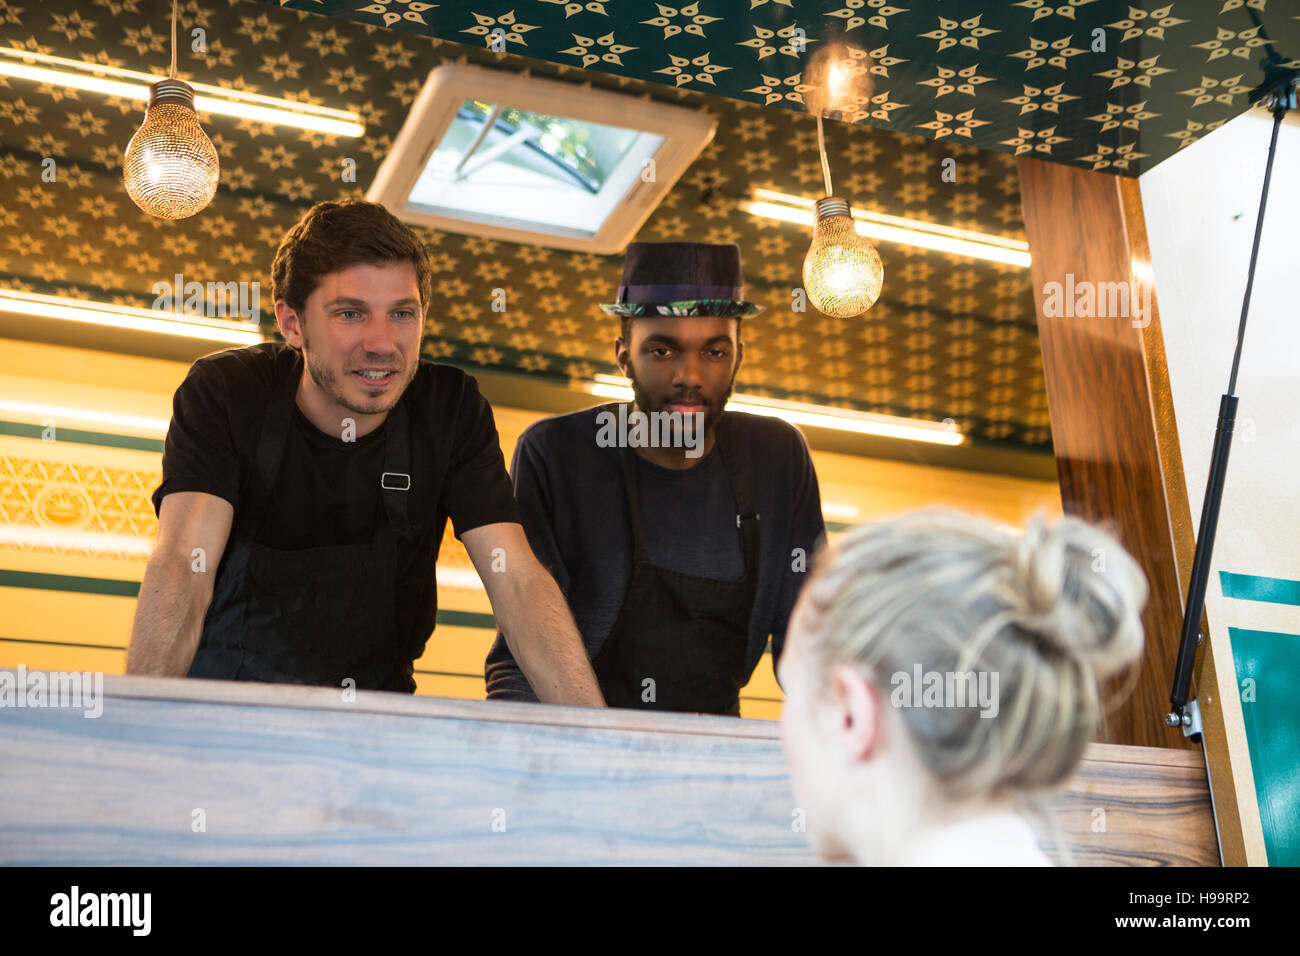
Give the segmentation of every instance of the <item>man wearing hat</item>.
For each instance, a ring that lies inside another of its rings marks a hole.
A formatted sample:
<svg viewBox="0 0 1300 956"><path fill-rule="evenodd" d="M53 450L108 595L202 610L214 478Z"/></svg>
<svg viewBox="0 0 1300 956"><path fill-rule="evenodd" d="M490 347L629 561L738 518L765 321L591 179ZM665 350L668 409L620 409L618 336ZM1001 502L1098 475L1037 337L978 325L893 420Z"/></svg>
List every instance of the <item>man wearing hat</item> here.
<svg viewBox="0 0 1300 956"><path fill-rule="evenodd" d="M809 557L824 535L817 479L803 436L784 420L724 410L743 356L740 321L763 310L744 299L739 247L734 244L630 243L616 302L600 307L623 321L614 348L617 364L633 385L635 409L606 405L541 420L525 431L516 445L511 474L529 543L566 596L609 706L739 715L739 691L749 680L771 639L775 662ZM489 699L536 700L534 691L499 633L485 663ZM617 443L608 439L616 418L681 416L678 446L645 442L621 429ZM692 423L703 423L703 442L691 442Z"/></svg>

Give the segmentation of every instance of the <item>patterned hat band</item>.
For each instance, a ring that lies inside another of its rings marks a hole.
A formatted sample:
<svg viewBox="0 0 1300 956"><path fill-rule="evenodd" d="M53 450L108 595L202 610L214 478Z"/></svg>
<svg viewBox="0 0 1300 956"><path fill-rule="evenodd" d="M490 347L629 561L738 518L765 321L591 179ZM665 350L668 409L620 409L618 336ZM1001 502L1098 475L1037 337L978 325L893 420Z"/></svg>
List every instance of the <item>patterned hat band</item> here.
<svg viewBox="0 0 1300 956"><path fill-rule="evenodd" d="M727 285L666 284L649 284L645 285L622 285L618 287L617 304L671 302L710 299L725 299L739 301L743 299L743 287Z"/></svg>

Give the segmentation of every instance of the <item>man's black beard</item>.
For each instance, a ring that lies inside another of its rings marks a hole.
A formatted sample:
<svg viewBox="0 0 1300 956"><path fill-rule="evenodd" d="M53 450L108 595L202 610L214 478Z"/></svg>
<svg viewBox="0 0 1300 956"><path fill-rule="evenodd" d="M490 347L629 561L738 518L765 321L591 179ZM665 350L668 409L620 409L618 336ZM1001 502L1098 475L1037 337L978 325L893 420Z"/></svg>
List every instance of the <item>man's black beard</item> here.
<svg viewBox="0 0 1300 956"><path fill-rule="evenodd" d="M692 396L679 396L665 403L659 404L652 402L648 393L637 379L634 364L629 360L628 374L634 394L636 407L648 414L658 411L666 411L669 404L692 404L697 400L705 403L704 435L706 440L713 432L733 391L735 378L738 370L734 370L726 390L720 401L716 404L703 394Z"/></svg>

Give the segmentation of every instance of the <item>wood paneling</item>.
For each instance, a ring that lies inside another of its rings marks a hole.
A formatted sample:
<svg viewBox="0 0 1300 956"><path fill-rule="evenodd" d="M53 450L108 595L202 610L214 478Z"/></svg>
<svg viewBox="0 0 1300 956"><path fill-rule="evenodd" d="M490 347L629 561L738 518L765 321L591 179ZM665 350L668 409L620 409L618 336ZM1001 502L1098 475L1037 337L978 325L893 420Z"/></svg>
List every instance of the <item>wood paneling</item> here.
<svg viewBox="0 0 1300 956"><path fill-rule="evenodd" d="M807 864L817 862L791 821L794 802L775 724L761 721L478 701L441 700L362 692L350 703L332 689L200 681L106 677L102 716L91 720L68 708L0 708L0 863L122 864L195 863L452 864L608 863L695 864ZM1193 755L1152 749L1093 745L1077 780L1058 798L1054 819L1075 862L1113 864L1214 863L1213 828L1203 769ZM206 829L196 833L192 822L202 809ZM1097 808L1105 809L1105 830L1096 830Z"/></svg>
<svg viewBox="0 0 1300 956"><path fill-rule="evenodd" d="M1102 739L1109 742L1173 748L1196 748L1179 731L1164 726L1182 616L1183 594L1176 564L1174 538L1157 433L1155 388L1167 391L1168 381L1149 378L1142 331L1132 315L1098 316L1044 315L1047 283L1116 283L1151 288L1126 226L1125 205L1118 177L1021 157L1019 169L1044 370L1064 513L1109 526L1141 565L1150 584L1150 597L1143 616L1147 642L1141 675L1129 700L1110 716ZM1141 217L1138 196L1127 195L1128 222ZM1162 399L1160 406L1172 414L1172 404Z"/></svg>
<svg viewBox="0 0 1300 956"><path fill-rule="evenodd" d="M1189 586L1196 541L1171 386L1159 303L1153 287L1149 325L1142 329L1142 344L1150 392L1168 514L1174 547L1173 556L1177 571L1180 615ZM1232 784L1232 772L1225 715L1217 700L1213 641L1205 641L1199 651L1198 670L1194 671L1191 698L1199 703L1203 725L1202 744L1211 785L1215 793L1213 803L1222 859L1227 866L1247 866L1247 855L1238 800L1238 788ZM1135 271L1148 275L1152 274L1151 252L1141 198L1141 187L1136 179L1121 179L1118 184L1122 212ZM1211 635L1204 610L1201 623L1201 634ZM1244 731L1239 730L1241 747L1245 749ZM1219 779L1227 785L1214 786Z"/></svg>

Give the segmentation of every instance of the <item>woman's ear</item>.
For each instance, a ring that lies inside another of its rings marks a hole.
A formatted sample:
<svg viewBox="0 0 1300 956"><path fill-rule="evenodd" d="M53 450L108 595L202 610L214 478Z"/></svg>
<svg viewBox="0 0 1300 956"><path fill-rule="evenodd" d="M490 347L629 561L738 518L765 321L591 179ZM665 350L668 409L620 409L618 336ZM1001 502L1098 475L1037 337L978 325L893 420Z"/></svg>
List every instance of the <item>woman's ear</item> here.
<svg viewBox="0 0 1300 956"><path fill-rule="evenodd" d="M832 670L827 703L829 721L833 724L828 729L834 736L846 760L851 763L865 762L872 759L880 749L884 715L881 709L887 703L864 671L859 668L839 664Z"/></svg>

